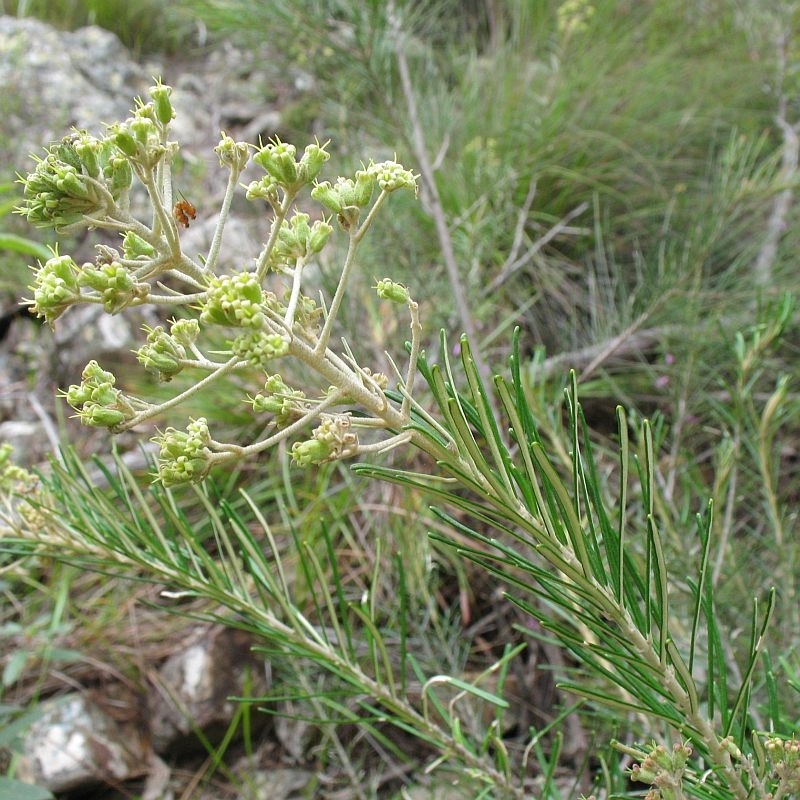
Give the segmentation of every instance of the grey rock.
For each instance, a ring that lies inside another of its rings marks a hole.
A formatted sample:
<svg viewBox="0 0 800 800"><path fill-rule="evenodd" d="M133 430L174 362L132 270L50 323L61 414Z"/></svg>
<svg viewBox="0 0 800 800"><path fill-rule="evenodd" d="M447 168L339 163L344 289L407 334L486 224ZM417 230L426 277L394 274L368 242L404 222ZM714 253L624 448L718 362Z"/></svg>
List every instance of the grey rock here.
<svg viewBox="0 0 800 800"><path fill-rule="evenodd" d="M17 771L20 780L47 788L54 792L64 792L90 783L123 781L139 775L147 759L148 748L145 740L132 724L119 723L86 697L78 694L71 694L60 698L43 702L40 707L41 715L26 733Z"/></svg>
<svg viewBox="0 0 800 800"><path fill-rule="evenodd" d="M159 671L157 680L150 698L150 731L155 752L162 753L174 747L189 749L194 745L193 730L201 729L207 738L213 740L216 734L224 732L235 712L237 701L230 698L243 696L247 692L256 697L265 694L269 688L263 660L252 652L253 638L245 632L216 626L212 628L199 629L184 649L171 656Z"/></svg>
<svg viewBox="0 0 800 800"><path fill-rule="evenodd" d="M13 163L19 171L27 170L30 164L26 157L29 152L41 152L43 144L60 139L73 127L96 130L101 123L127 117L134 95L142 94L152 80L133 60L115 35L97 27L87 27L71 33L58 31L35 19L0 16L0 82L3 87L0 133L5 142L14 142Z"/></svg>

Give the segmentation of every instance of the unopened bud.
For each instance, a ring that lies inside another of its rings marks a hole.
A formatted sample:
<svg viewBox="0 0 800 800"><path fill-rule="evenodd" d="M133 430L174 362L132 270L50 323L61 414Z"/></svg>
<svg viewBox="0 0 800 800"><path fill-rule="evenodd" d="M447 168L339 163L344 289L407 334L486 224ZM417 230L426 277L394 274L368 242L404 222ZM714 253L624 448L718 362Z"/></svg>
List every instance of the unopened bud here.
<svg viewBox="0 0 800 800"><path fill-rule="evenodd" d="M156 117L162 125L168 125L176 115L170 99L172 88L163 84L158 80L155 86L150 87L149 92L152 99Z"/></svg>
<svg viewBox="0 0 800 800"><path fill-rule="evenodd" d="M387 278L379 281L375 287L379 298L393 302L403 304L407 304L411 298L408 289L401 284Z"/></svg>

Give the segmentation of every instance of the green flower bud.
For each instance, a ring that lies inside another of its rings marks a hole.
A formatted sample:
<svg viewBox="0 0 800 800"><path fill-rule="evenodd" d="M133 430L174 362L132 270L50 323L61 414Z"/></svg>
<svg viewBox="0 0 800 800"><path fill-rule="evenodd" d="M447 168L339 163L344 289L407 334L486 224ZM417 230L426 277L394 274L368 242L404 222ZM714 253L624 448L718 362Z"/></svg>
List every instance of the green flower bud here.
<svg viewBox="0 0 800 800"><path fill-rule="evenodd" d="M123 127L123 125L119 123L110 127L110 139L119 150L125 155L129 157L136 157L139 152L140 146L128 127Z"/></svg>
<svg viewBox="0 0 800 800"><path fill-rule="evenodd" d="M303 180L298 178L298 165L295 159L296 149L294 145L282 142L277 138L259 150L254 157L255 161L285 189L292 190L299 188L298 184L302 185Z"/></svg>
<svg viewBox="0 0 800 800"><path fill-rule="evenodd" d="M101 171L101 158L103 154L103 143L87 134L83 134L73 145L74 149L78 156L82 167L88 175L94 178L99 178Z"/></svg>
<svg viewBox="0 0 800 800"><path fill-rule="evenodd" d="M82 424L88 426L114 429L126 420L125 413L116 409L102 406L94 403L86 403L78 412L78 416Z"/></svg>
<svg viewBox="0 0 800 800"><path fill-rule="evenodd" d="M733 736L727 736L723 739L720 739L720 746L731 756L738 761L741 761L743 757L742 752L733 740Z"/></svg>
<svg viewBox="0 0 800 800"><path fill-rule="evenodd" d="M127 231L123 240L123 254L126 259L151 258L155 256L156 252L154 247L141 237L131 231Z"/></svg>
<svg viewBox="0 0 800 800"><path fill-rule="evenodd" d="M244 142L235 142L230 136L224 135L215 149L221 166L234 169L237 174L243 170L249 159L250 154L249 145Z"/></svg>
<svg viewBox="0 0 800 800"><path fill-rule="evenodd" d="M174 117L175 113L170 98L172 91L172 87L163 85L159 79L155 86L149 87L149 94L153 101L156 119L164 126L168 125Z"/></svg>
<svg viewBox="0 0 800 800"><path fill-rule="evenodd" d="M636 764L631 768L631 780L634 782L642 782L650 786L660 773Z"/></svg>
<svg viewBox="0 0 800 800"><path fill-rule="evenodd" d="M401 304L407 304L410 300L410 295L408 289L401 284L387 278L379 281L375 287L379 298Z"/></svg>
<svg viewBox="0 0 800 800"><path fill-rule="evenodd" d="M155 349L144 344L137 352L137 359L147 371L157 374L160 382L168 382L184 368L183 364L173 356L167 353L160 353Z"/></svg>
<svg viewBox="0 0 800 800"><path fill-rule="evenodd" d="M324 149L325 145L320 146L317 142L306 146L304 154L300 160L300 172L306 184L314 180L321 170L325 162L329 160L330 154Z"/></svg>
<svg viewBox="0 0 800 800"><path fill-rule="evenodd" d="M64 137L60 143L51 148L51 152L56 156L58 160L72 167L75 171L80 172L83 167L81 158L76 148L77 134Z"/></svg>
<svg viewBox="0 0 800 800"><path fill-rule="evenodd" d="M375 177L367 170L360 170L356 172L356 178L353 193L352 204L362 208L368 205L372 197L375 184Z"/></svg>
<svg viewBox="0 0 800 800"><path fill-rule="evenodd" d="M258 394L251 398L248 398L253 408L254 412L259 413L273 413L277 414L282 408L283 401L279 398Z"/></svg>
<svg viewBox="0 0 800 800"><path fill-rule="evenodd" d="M146 113L142 113L144 107L138 110L137 115L128 121L128 126L131 134L139 145L146 146L154 139L159 139L159 134L154 121Z"/></svg>
<svg viewBox="0 0 800 800"><path fill-rule="evenodd" d="M128 190L132 184L133 174L130 163L127 158L119 157L111 157L104 169L104 173L108 181L109 188L114 198L118 198L122 192Z"/></svg>
<svg viewBox="0 0 800 800"><path fill-rule="evenodd" d="M289 395L292 391L280 374L274 374L267 377L264 386L264 391L272 394Z"/></svg>
<svg viewBox="0 0 800 800"><path fill-rule="evenodd" d="M69 405L73 408L78 409L86 403L91 401L92 391L89 387L83 384L78 385L72 384L63 395Z"/></svg>
<svg viewBox="0 0 800 800"><path fill-rule="evenodd" d="M315 184L310 194L312 198L334 213L339 214L343 211L344 205L339 191L335 188L327 181Z"/></svg>
<svg viewBox="0 0 800 800"><path fill-rule="evenodd" d="M317 253L321 251L325 245L333 230L332 226L325 221L317 220L312 226L308 238L307 249L309 253Z"/></svg>
<svg viewBox="0 0 800 800"><path fill-rule="evenodd" d="M74 169L70 167L66 167L55 181L56 187L62 193L78 199L87 199L90 195L89 190L84 182Z"/></svg>
<svg viewBox="0 0 800 800"><path fill-rule="evenodd" d="M295 442L292 446L290 453L292 459L298 467L305 467L321 464L331 459L332 448L329 444L313 439L301 442Z"/></svg>

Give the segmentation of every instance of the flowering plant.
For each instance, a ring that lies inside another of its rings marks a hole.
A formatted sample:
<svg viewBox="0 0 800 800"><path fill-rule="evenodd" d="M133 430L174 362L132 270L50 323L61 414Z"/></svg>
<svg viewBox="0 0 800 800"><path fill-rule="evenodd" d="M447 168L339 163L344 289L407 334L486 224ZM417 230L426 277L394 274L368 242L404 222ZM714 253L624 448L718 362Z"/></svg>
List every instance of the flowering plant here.
<svg viewBox="0 0 800 800"><path fill-rule="evenodd" d="M110 126L101 139L79 131L51 148L26 179L23 212L32 223L67 230L82 226L118 232L122 249L100 246L95 263L82 265L56 252L36 269L31 306L51 325L75 303L97 303L109 314L148 303L174 315L170 321L147 329L137 360L164 383L191 369L204 377L157 405L117 388L115 376L93 360L63 395L85 424L122 432L157 417L236 372L260 373L259 388L239 399L266 418L265 433L247 445L216 441L205 417L157 434L159 498L169 510L168 486L201 482L213 467L251 457L291 437L291 459L301 467L378 452L407 443L436 464L434 474L361 463L360 473L425 493L459 513L437 512L454 534L437 537L510 587L509 599L571 653L586 675L564 685L588 702L649 723L674 747L616 745L635 762L627 774L651 787L647 798L701 797L715 800L786 797L797 788L795 749L790 740L760 734L749 715L752 684L776 596L771 592L764 609L754 604L750 643L738 687L728 679L710 578L712 509L698 519L699 563L689 581L690 629L674 622L675 593L658 524L656 459L651 427L643 422L632 446L627 415L620 409L617 495L604 484L580 406L575 375L565 396L569 439L563 459L550 454L535 420L515 338L508 378L495 377L490 391L465 337L455 363L443 338L443 364L430 364L421 351L419 309L408 288L387 277L374 286L380 298L405 306L411 323L406 365L390 377L360 365L346 343L339 353L330 344L343 297L354 278L358 248L392 192L416 189L416 175L393 161L371 163L352 177L319 181L328 151L316 142L302 151L278 139L258 148L223 136L215 151L229 179L208 255L196 262L182 251L180 233L197 212L185 199L174 203L170 166L179 148L168 136L173 114L170 88L158 82L125 122ZM200 541L187 532L178 548L150 516L142 527L121 525L107 498L94 492L77 462L56 472L50 487L65 509L48 523L75 549L83 542L85 559L104 547L114 559L231 609L247 627L324 666L362 691L361 706L371 717L381 714L439 748L436 765L451 761L465 768L485 797L526 797L525 767L531 750L536 750L549 791L558 748L544 756L535 733L520 764L514 764L503 741L499 713L508 703L474 683L435 675L424 684L422 711L405 695L407 660L394 669L371 602L343 610L363 623L370 658L359 657L349 624L341 622L343 592L324 590L319 609L329 626L309 620L294 603L274 541L266 528L267 551L235 514L206 505L215 527L221 565L213 564ZM267 203L273 217L263 249L235 275L218 273L219 254L234 192L250 159L265 173L245 187L248 199ZM320 304L305 292L307 269L339 227L348 244L334 293ZM499 717L471 740L455 703L445 704L435 693L442 682L492 706ZM130 199L134 178L145 188L153 211L147 224L131 215ZM308 385L295 386L280 369L290 359L305 365ZM315 218L293 207L305 190L321 211ZM224 331L225 349L212 351L203 343L206 332ZM629 521L629 486L634 485L644 512ZM133 510L137 493L127 490L124 472L117 494ZM325 581L318 562L309 562L307 573ZM508 651L495 666L502 673L515 652ZM425 405L417 395L420 376L429 395Z"/></svg>

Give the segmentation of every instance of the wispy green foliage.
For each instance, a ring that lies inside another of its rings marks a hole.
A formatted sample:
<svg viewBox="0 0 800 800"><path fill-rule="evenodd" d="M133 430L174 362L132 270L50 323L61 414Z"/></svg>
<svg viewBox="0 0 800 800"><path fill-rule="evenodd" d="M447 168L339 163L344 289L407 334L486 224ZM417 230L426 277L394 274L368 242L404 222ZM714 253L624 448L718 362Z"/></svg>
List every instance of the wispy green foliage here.
<svg viewBox="0 0 800 800"><path fill-rule="evenodd" d="M73 30L88 25L98 25L116 34L123 43L138 53L174 52L183 46L192 45L197 36L196 24L189 14L182 12L180 3L162 3L151 0L137 0L130 2L123 0L9 0L3 4L3 12L20 17L31 16L41 19L63 30Z"/></svg>

